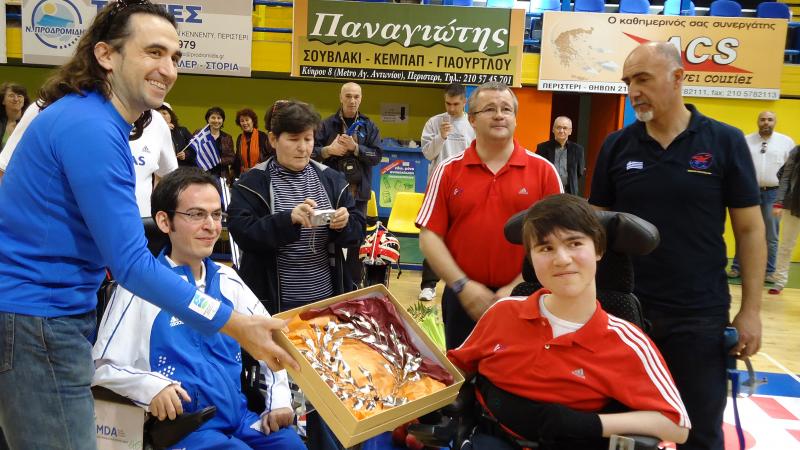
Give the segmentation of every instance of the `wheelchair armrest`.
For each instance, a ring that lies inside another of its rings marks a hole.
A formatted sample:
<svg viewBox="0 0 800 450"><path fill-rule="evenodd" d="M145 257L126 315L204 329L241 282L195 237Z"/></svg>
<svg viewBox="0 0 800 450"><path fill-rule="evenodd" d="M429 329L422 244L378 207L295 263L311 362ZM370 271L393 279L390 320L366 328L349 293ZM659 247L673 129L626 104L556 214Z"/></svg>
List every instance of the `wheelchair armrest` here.
<svg viewBox="0 0 800 450"><path fill-rule="evenodd" d="M474 384L470 382L465 382L462 386L454 402L446 406L441 409L442 414L451 417L464 414L474 408L476 397Z"/></svg>
<svg viewBox="0 0 800 450"><path fill-rule="evenodd" d="M93 397L97 400L102 400L114 403L136 406L131 400L109 389L102 386L92 386L91 390Z"/></svg>
<svg viewBox="0 0 800 450"><path fill-rule="evenodd" d="M440 409L419 418L420 422L408 425L408 433L415 436L420 442L429 447L446 447L453 443L455 448L460 448L461 442L468 437L476 423L475 410L476 399L475 394L475 388L473 382L465 382L462 387L454 402Z"/></svg>
<svg viewBox="0 0 800 450"><path fill-rule="evenodd" d="M661 440L652 436L630 435L625 435L621 436L617 435L611 435L610 440L609 449L614 450L658 450Z"/></svg>
<svg viewBox="0 0 800 450"><path fill-rule="evenodd" d="M145 424L145 431L149 436L154 447L159 448L163 448L171 446L177 443L183 439L189 434L197 429L216 415L217 408L214 406L210 406L192 413L185 413L177 417L173 420L168 420L160 421L156 418L151 416Z"/></svg>
<svg viewBox="0 0 800 450"><path fill-rule="evenodd" d="M210 406L193 413L186 413L179 416L172 420L168 420L160 421L156 418L152 416L145 422L144 429L145 435L149 435L152 444L157 448L163 448L168 447L180 441L216 415L216 406ZM137 406L131 400L111 390L101 386L92 386L92 391L93 397L98 400L103 400L120 404Z"/></svg>
<svg viewBox="0 0 800 450"><path fill-rule="evenodd" d="M442 415L438 424L414 423L408 425L407 433L415 437L423 444L427 447L448 447L456 434L457 428L457 420Z"/></svg>

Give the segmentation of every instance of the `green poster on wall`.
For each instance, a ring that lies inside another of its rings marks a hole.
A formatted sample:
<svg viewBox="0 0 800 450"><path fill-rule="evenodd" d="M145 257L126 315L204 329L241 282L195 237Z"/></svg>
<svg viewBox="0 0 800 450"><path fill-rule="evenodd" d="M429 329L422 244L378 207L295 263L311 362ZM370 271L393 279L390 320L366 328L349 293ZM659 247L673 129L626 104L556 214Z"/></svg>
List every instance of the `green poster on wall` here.
<svg viewBox="0 0 800 450"><path fill-rule="evenodd" d="M391 208L396 192L415 192L416 186L415 178L416 166L415 162L402 160L394 160L381 169L380 190L380 196L379 203L380 207Z"/></svg>

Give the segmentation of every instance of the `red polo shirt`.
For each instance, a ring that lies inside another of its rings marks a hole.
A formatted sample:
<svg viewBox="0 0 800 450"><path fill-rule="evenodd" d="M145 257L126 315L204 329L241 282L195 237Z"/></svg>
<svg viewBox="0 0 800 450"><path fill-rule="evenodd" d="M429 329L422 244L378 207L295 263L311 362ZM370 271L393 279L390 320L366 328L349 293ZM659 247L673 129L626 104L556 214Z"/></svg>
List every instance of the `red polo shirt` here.
<svg viewBox="0 0 800 450"><path fill-rule="evenodd" d="M577 331L554 338L549 321L540 314L539 299L548 290L542 289L527 298L512 297L499 300L487 310L463 345L447 353L448 358L457 366L467 373L479 372L500 388L519 396L541 402L561 404L579 411L598 411L614 399L636 411L658 411L680 426L689 427L690 422L681 398L663 359L653 343L637 326L604 312L599 304L590 320Z"/></svg>
<svg viewBox="0 0 800 450"><path fill-rule="evenodd" d="M511 282L521 271L524 254L524 247L506 242L503 233L505 222L514 214L527 208L546 196L562 192L562 186L555 168L549 161L527 150L514 141L514 149L507 163L495 175L483 162L478 155L474 140L464 153L443 161L431 176L424 201L416 220L417 226L427 228L443 238L446 245L459 267L472 279L492 287L501 287Z"/></svg>

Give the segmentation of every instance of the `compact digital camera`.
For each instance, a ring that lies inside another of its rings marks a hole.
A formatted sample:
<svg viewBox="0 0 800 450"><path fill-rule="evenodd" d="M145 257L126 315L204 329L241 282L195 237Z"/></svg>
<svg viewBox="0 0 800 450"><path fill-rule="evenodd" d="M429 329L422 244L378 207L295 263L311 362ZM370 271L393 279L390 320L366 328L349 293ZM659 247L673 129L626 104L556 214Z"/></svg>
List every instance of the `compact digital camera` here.
<svg viewBox="0 0 800 450"><path fill-rule="evenodd" d="M331 222L336 211L332 209L325 209L323 210L314 210L311 220L312 226L318 226L329 225Z"/></svg>

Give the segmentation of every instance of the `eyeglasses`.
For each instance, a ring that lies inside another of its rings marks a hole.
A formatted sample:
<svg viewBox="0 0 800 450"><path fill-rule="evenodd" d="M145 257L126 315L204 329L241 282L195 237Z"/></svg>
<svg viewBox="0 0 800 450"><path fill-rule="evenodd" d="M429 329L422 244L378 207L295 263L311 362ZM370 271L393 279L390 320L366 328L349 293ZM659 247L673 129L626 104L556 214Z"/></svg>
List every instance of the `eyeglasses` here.
<svg viewBox="0 0 800 450"><path fill-rule="evenodd" d="M106 22L100 35L100 40L104 40L112 27L114 20L119 12L130 6L145 5L151 4L150 0L118 0L106 6L110 9L106 19Z"/></svg>
<svg viewBox="0 0 800 450"><path fill-rule="evenodd" d="M194 223L201 223L207 221L209 217L215 222L220 222L224 219L227 219L227 214L221 211L216 211L210 212L203 210L197 210L191 210L187 212L183 212L175 210L171 210L167 212L170 212L180 214L186 217L189 222Z"/></svg>
<svg viewBox="0 0 800 450"><path fill-rule="evenodd" d="M555 130L560 131L567 131L571 130L571 127L565 126L557 126L556 125Z"/></svg>
<svg viewBox="0 0 800 450"><path fill-rule="evenodd" d="M513 108L506 106L504 107L489 107L482 109L484 110L477 111L473 113L474 115L489 114L495 115L500 114L507 117L512 116L516 113Z"/></svg>
<svg viewBox="0 0 800 450"><path fill-rule="evenodd" d="M762 142L760 152L762 154L766 153L767 149L767 142Z"/></svg>

